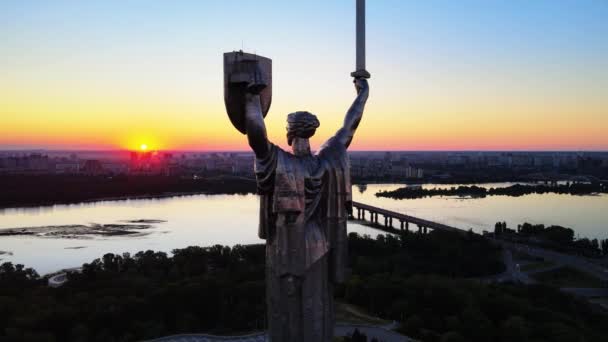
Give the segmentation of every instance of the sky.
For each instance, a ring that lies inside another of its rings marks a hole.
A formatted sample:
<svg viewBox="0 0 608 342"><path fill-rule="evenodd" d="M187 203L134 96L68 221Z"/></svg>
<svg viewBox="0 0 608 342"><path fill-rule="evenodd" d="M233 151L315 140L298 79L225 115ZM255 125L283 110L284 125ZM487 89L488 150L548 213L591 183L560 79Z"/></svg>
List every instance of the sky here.
<svg viewBox="0 0 608 342"><path fill-rule="evenodd" d="M318 115L322 125L311 140L314 149L338 130L355 93L350 74L355 64L355 0L272 1L268 0L134 1L0 0L0 149L134 149L143 144L158 150L248 150L246 139L230 124L224 105L222 53L242 48L273 59L273 101L266 123L270 140L286 148L285 121L287 113L305 109ZM367 0L367 69L371 72L369 100L351 150L608 150L608 0L507 0L451 1Z"/></svg>

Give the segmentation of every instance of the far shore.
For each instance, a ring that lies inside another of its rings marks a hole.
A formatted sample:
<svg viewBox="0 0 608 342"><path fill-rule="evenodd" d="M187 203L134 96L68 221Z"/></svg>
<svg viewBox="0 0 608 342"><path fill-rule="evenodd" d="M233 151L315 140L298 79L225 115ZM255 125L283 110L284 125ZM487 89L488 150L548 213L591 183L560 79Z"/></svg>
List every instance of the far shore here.
<svg viewBox="0 0 608 342"><path fill-rule="evenodd" d="M256 193L256 184L254 179L232 176L225 176L200 179L176 176L118 176L114 177L74 175L57 176L47 175L36 176L16 175L0 176L0 188L4 190L0 200L0 209L38 207L109 201L118 201L144 199L154 199L184 196L220 194L245 194Z"/></svg>
<svg viewBox="0 0 608 342"><path fill-rule="evenodd" d="M154 199L202 195L243 195L256 193L253 179L247 179L235 177L233 182L228 178L209 179L204 180L209 183L204 186L210 190L174 191L164 191L157 193L127 194L123 195L107 196L102 195L76 199L56 198L41 200L36 195L36 189L29 189L31 192L28 199L19 198L13 202L5 201L0 203L0 210L11 209L45 207L51 207L57 205L73 205L100 202ZM486 181L470 182L461 182L457 183L438 180L397 180L371 181L354 179L352 183L355 186L364 186L370 184L399 184L412 186L413 185L439 184L448 186L455 184L474 184L478 185L498 183L520 183L525 184L531 182L523 180ZM221 186L227 182L233 183L227 189ZM413 189L407 188L408 192ZM97 189L93 189L93 193Z"/></svg>
<svg viewBox="0 0 608 342"><path fill-rule="evenodd" d="M223 192L211 191L191 191L169 192L154 194L128 195L92 197L84 200L63 200L59 199L55 200L41 201L25 203L21 203L13 205L0 205L0 210L11 209L45 207L49 207L57 205L73 205L100 202L137 200L152 199L161 199L165 198L178 197L202 195L241 195L254 194L257 192L244 189L241 191L227 191ZM413 185L436 184L442 184L449 185L452 183L423 182L403 181L391 181L359 182L355 181L352 183L354 186L372 184L394 184ZM490 184L487 182L469 183L472 184Z"/></svg>
<svg viewBox="0 0 608 342"><path fill-rule="evenodd" d="M48 201L26 204L22 204L11 206L0 206L0 210L9 209L48 207L58 205L73 205L90 203L135 200L152 199L161 199L175 197L180 197L202 195L236 195L240 194L243 195L253 193L244 193L240 192L236 193L218 193L211 191L195 191L193 192L174 192L157 194L135 195L130 195L106 197L94 197L89 199L76 201L63 201L59 200L55 201Z"/></svg>

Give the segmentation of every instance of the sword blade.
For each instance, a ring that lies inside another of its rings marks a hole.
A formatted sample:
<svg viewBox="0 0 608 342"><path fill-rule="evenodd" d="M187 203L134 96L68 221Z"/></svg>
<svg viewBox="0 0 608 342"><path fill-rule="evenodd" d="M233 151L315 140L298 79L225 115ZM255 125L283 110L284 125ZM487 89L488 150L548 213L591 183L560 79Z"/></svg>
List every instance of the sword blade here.
<svg viewBox="0 0 608 342"><path fill-rule="evenodd" d="M357 71L366 69L365 52L365 0L356 0L356 69Z"/></svg>
<svg viewBox="0 0 608 342"><path fill-rule="evenodd" d="M366 39L365 34L365 0L356 0L356 67L355 71L351 73L351 76L358 78L369 78L370 76L366 69L365 50L366 50L365 43Z"/></svg>

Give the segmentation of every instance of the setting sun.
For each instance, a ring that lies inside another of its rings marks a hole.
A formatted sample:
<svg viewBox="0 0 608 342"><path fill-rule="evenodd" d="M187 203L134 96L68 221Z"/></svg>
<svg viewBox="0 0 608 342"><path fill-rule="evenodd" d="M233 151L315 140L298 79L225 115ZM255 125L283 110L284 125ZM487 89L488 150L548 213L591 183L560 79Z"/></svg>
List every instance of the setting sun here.
<svg viewBox="0 0 608 342"><path fill-rule="evenodd" d="M140 150L142 151L146 151L148 148L147 144L141 144L140 146Z"/></svg>

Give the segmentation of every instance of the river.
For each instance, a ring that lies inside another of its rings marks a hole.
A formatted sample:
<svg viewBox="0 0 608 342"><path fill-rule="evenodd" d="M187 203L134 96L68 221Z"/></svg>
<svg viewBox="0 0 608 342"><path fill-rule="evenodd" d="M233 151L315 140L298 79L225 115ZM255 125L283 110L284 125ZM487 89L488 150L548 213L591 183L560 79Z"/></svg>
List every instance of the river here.
<svg viewBox="0 0 608 342"><path fill-rule="evenodd" d="M33 208L17 208L0 210L0 229L11 228L99 223L112 224L133 220L161 220L165 222L153 223L151 228L133 236L81 237L64 238L25 236L8 236L0 237L1 262L9 261L32 267L42 274L64 268L78 266L108 253L136 252L149 249L169 252L173 249L194 245L207 246L217 244L227 245L261 243L257 236L258 199L256 195L194 195L157 199L145 199L97 202L68 205L58 205ZM598 238L608 238L608 195L582 196L547 194L532 194L519 197L497 196L474 199L443 197L399 200L375 197L375 193L381 190L391 190L403 186L398 184L370 184L363 187L353 186L353 200L466 229L470 228L477 232L492 230L496 221L506 221L510 228L524 222L562 225L573 228L581 237ZM376 235L379 231L354 223L349 223L349 230L364 234ZM486 187L510 186L510 182L494 184L477 184ZM443 185L426 184L427 188L447 186Z"/></svg>

